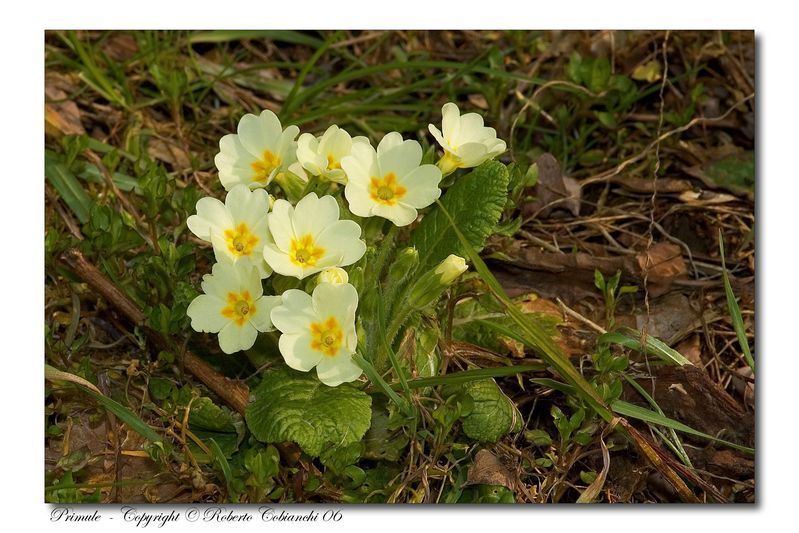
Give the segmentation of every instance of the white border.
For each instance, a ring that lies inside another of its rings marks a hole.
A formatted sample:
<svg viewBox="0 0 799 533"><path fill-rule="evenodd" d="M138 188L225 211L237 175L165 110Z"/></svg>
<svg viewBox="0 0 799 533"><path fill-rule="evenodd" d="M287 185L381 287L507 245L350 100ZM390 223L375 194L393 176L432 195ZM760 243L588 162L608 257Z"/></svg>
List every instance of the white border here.
<svg viewBox="0 0 799 533"><path fill-rule="evenodd" d="M791 408L796 387L796 350L792 333L796 330L797 240L792 231L798 201L796 167L796 101L797 83L795 18L787 10L745 1L709 2L674 0L666 2L615 1L523 2L365 2L343 1L289 3L268 2L173 2L142 0L129 3L98 1L74 3L23 2L6 9L7 25L2 34L3 68L2 85L2 139L5 185L2 218L4 233L2 322L6 340L3 352L3 490L0 523L21 527L49 523L49 506L41 504L43 479L41 437L43 265L43 178L42 144L43 32L44 28L240 28L257 26L300 29L355 28L463 28L486 29L541 28L739 28L756 30L758 51L757 94L758 131L757 250L758 466L757 507L696 506L555 508L534 506L449 508L369 507L345 508L349 530L384 528L394 524L404 529L416 526L479 529L505 527L512 523L536 530L628 527L648 531L750 530L769 525L779 532L782 519L790 523L794 506L796 421Z"/></svg>

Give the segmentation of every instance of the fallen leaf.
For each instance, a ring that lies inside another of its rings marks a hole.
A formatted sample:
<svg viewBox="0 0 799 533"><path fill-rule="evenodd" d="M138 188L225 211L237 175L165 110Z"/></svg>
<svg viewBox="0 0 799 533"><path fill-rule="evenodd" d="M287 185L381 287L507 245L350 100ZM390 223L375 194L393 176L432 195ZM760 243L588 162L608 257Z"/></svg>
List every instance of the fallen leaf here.
<svg viewBox="0 0 799 533"><path fill-rule="evenodd" d="M680 193L693 190L693 184L688 180L669 178L659 178L656 183L651 179L628 176L618 176L611 180L615 184L622 186L623 188L633 192L650 194L655 191L655 186L658 194Z"/></svg>
<svg viewBox="0 0 799 533"><path fill-rule="evenodd" d="M481 94L470 94L468 97L469 102L476 107L481 108L479 109L487 110L489 107L485 97Z"/></svg>
<svg viewBox="0 0 799 533"><path fill-rule="evenodd" d="M682 249L678 246L671 243L662 242L654 244L649 250L634 256L638 269L638 277L648 280L650 296L659 296L669 291L672 283L675 279L687 277L687 267L682 255Z"/></svg>
<svg viewBox="0 0 799 533"><path fill-rule="evenodd" d="M181 170L189 168L191 165L188 157L184 151L176 146L164 140L157 138L151 138L148 143L147 153L150 157L162 161L171 165L174 170Z"/></svg>
<svg viewBox="0 0 799 533"><path fill-rule="evenodd" d="M675 350L682 354L684 356L693 364L700 367L702 363L701 358L701 346L699 334L695 334L690 337L682 341L676 345Z"/></svg>
<svg viewBox="0 0 799 533"><path fill-rule="evenodd" d="M45 85L45 120L46 132L55 137L63 135L78 135L86 132L81 122L81 113L76 103L68 99L69 95L63 89L69 87L67 80L59 75L47 75Z"/></svg>
<svg viewBox="0 0 799 533"><path fill-rule="evenodd" d="M139 52L138 44L134 37L129 33L115 32L103 43L102 50L111 59L117 62L126 62Z"/></svg>
<svg viewBox="0 0 799 533"><path fill-rule="evenodd" d="M480 484L487 485L500 485L513 490L515 485L513 476L509 469L489 450L483 449L476 454L473 464L468 468L467 479L464 486Z"/></svg>
<svg viewBox="0 0 799 533"><path fill-rule="evenodd" d="M698 206L699 205L712 205L725 203L738 200L738 198L732 195L723 193L718 193L710 191L686 191L679 195L679 199L686 204Z"/></svg>
<svg viewBox="0 0 799 533"><path fill-rule="evenodd" d="M536 199L527 203L522 206L522 212L525 217L537 216L546 217L554 210L558 209L568 211L575 216L579 215L580 207L581 189L578 181L573 178L563 176L558 161L550 154L545 152L536 162L538 169L538 181L535 187L535 193Z"/></svg>
<svg viewBox="0 0 799 533"><path fill-rule="evenodd" d="M642 331L646 326L646 333L659 339L670 345L674 337L684 336L693 326L698 317L698 313L692 308L690 302L686 296L680 293L669 293L651 302L649 315L643 314L636 315L636 322L635 329Z"/></svg>

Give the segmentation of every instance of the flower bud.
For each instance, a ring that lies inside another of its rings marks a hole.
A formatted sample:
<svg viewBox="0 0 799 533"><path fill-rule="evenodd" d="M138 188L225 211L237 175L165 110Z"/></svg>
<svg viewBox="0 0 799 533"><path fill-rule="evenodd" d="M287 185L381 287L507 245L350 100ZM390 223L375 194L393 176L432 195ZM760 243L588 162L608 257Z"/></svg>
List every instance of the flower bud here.
<svg viewBox="0 0 799 533"><path fill-rule="evenodd" d="M347 273L344 269L338 267L334 267L323 270L317 277L317 284L322 283L329 283L337 285L348 283L349 277Z"/></svg>
<svg viewBox="0 0 799 533"><path fill-rule="evenodd" d="M468 269L465 259L457 255L451 254L435 268L435 272L440 275L440 282L445 285L449 285L463 273Z"/></svg>
<svg viewBox="0 0 799 533"><path fill-rule="evenodd" d="M407 247L399 252L389 269L388 279L389 283L394 284L403 282L417 268L419 261L419 254L415 247Z"/></svg>
<svg viewBox="0 0 799 533"><path fill-rule="evenodd" d="M434 270L426 272L412 287L409 298L409 304L414 308L420 310L434 303L453 282L468 268L464 259L455 255L450 255L437 266Z"/></svg>

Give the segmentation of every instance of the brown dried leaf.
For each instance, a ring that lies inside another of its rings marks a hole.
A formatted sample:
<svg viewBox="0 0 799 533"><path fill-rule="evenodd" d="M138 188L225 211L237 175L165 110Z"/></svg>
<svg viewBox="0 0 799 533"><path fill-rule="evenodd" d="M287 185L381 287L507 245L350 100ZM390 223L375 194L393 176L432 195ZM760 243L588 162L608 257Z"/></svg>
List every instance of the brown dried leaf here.
<svg viewBox="0 0 799 533"><path fill-rule="evenodd" d="M695 334L690 337L680 342L674 349L684 356L693 364L700 367L702 363L701 358L701 346L699 334Z"/></svg>
<svg viewBox="0 0 799 533"><path fill-rule="evenodd" d="M650 296L658 296L668 292L674 279L687 277L687 267L682 255L681 247L671 243L660 242L653 245L649 250L635 256L636 267L640 279L648 278Z"/></svg>
<svg viewBox="0 0 799 533"><path fill-rule="evenodd" d="M188 157L184 151L176 146L164 140L157 138L151 138L148 143L148 155L152 158L170 164L174 170L181 170L189 168L191 165Z"/></svg>
<svg viewBox="0 0 799 533"><path fill-rule="evenodd" d="M655 181L651 179L633 177L631 176L618 176L613 179L612 182L632 192L650 194L655 191ZM658 178L656 185L658 194L680 193L693 190L693 186L690 181L681 179L665 178Z"/></svg>
<svg viewBox="0 0 799 533"><path fill-rule="evenodd" d="M65 90L70 87L67 79L57 75L50 75L46 77L45 92L46 101L45 110L46 133L58 138L62 135L77 135L85 133L81 120L81 113L75 101L68 100L69 96Z"/></svg>
<svg viewBox="0 0 799 533"><path fill-rule="evenodd" d="M501 485L513 490L515 485L513 474L493 453L486 449L482 449L476 454L474 462L468 469L467 478L466 482L464 486L480 484L489 485Z"/></svg>
<svg viewBox="0 0 799 533"><path fill-rule="evenodd" d="M558 209L569 211L573 216L578 216L580 208L581 189L579 183L572 178L563 176L558 162L550 153L544 153L536 162L539 173L538 182L535 188L536 199L523 205L522 212L525 217L536 216L547 217L551 211Z"/></svg>
<svg viewBox="0 0 799 533"><path fill-rule="evenodd" d="M139 52L138 44L135 39L131 34L125 33L115 32L104 42L102 48L104 53L111 59L121 63L129 60Z"/></svg>
<svg viewBox="0 0 799 533"><path fill-rule="evenodd" d="M670 293L652 301L649 315L643 314L636 315L636 329L642 331L645 326L647 334L658 338L669 344L687 333L691 329L698 317L697 311L692 308L690 302L686 296L680 293Z"/></svg>

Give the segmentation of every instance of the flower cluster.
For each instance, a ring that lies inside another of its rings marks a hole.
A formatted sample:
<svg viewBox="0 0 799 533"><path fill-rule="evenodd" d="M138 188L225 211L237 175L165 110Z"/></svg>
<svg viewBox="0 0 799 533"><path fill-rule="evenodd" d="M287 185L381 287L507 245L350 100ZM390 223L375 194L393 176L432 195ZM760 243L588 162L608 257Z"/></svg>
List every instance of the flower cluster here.
<svg viewBox="0 0 799 533"><path fill-rule="evenodd" d="M258 115L247 114L240 120L236 134L225 135L219 142L220 151L215 158L220 180L227 193L224 202L212 197L201 198L186 225L197 238L211 244L217 262L202 281L203 293L190 303L187 312L194 330L218 334L220 348L227 354L252 348L259 332L280 331L279 350L288 366L304 372L315 368L319 379L329 387L356 380L363 371L353 360L358 341L355 324L359 297L344 268L363 258L366 248L360 224L351 218L382 217L401 227L415 222L419 211L439 199L441 178L459 168L471 168L505 151L505 142L497 139L494 130L483 126L483 118L472 112L462 116L454 103L443 106L442 132L431 124L428 128L445 152L437 165L422 163L422 145L391 131L374 148L367 137L354 137L334 124L320 137L300 132L296 126L283 127L276 114L267 110ZM310 191L293 205L289 200L272 198L265 189L276 181L280 186L288 176L302 182L308 191L312 184L324 185L322 196ZM303 280L316 274L306 291L292 288L274 296L264 295L263 280L274 274ZM434 283L450 283L467 268L463 259L451 257L431 275ZM350 211L342 218L341 208ZM343 195L336 192L343 185Z"/></svg>

